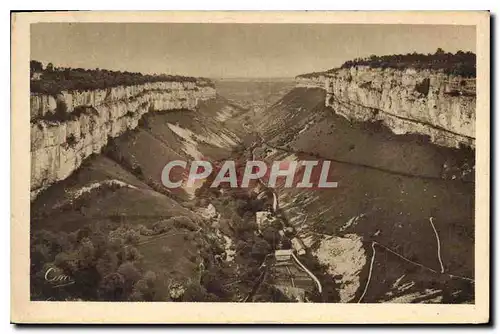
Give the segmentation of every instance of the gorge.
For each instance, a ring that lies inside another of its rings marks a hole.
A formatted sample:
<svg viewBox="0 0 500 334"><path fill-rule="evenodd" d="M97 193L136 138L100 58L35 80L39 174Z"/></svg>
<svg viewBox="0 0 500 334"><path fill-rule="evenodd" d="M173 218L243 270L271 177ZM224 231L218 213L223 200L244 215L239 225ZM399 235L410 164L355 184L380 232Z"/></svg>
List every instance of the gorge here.
<svg viewBox="0 0 500 334"><path fill-rule="evenodd" d="M255 222L257 214L267 210L269 200L280 203L275 221L287 221L295 236L303 240L308 251L300 260L321 280L322 296L307 296L313 301L336 302L400 302L467 303L474 302L474 197L475 79L430 70L369 68L360 66L298 76L295 80L233 83L200 79L150 82L83 90L64 90L55 94L33 93L31 97L31 222L34 235L45 242L33 242L33 260L32 277L36 281L44 271L44 263L51 263L76 278L95 274L95 284L84 292L68 290L56 297L94 300L215 301L240 301L252 296L251 301L292 301L271 288L274 284L253 285L264 280L259 270L267 255L286 241L279 233L280 224L261 231ZM220 186L171 189L162 186L162 168L172 160L194 161L202 158L222 165L224 160L249 161L331 161L333 177L339 186L326 189L262 188L236 189ZM437 261L434 234L440 235L443 248ZM41 299L47 292L38 285L31 297ZM73 240L71 245L61 239Z"/></svg>

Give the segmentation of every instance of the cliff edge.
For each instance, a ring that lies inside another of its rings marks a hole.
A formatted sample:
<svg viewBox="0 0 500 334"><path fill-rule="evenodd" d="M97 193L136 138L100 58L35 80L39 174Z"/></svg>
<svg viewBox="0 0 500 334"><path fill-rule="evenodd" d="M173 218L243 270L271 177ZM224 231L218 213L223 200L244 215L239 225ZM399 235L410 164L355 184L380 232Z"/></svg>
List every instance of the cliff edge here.
<svg viewBox="0 0 500 334"><path fill-rule="evenodd" d="M84 159L95 153L99 153L109 140L137 127L142 116L149 112L176 110L194 110L200 101L212 99L216 94L215 88L202 81L163 81L82 91L62 91L54 95L35 93L31 94L31 194L32 198L52 184L66 178L81 165Z"/></svg>
<svg viewBox="0 0 500 334"><path fill-rule="evenodd" d="M325 105L332 108L334 112L345 117L350 120L373 122L381 122L392 130L396 134L405 134L414 133L427 136L431 142L441 146L458 148L462 146L475 148L475 111L476 107L475 84L475 78L445 73L441 71L409 68L405 69L383 68L372 68L368 66L355 66L353 67L336 69L314 75L298 76L296 80L299 87L319 87L326 91Z"/></svg>

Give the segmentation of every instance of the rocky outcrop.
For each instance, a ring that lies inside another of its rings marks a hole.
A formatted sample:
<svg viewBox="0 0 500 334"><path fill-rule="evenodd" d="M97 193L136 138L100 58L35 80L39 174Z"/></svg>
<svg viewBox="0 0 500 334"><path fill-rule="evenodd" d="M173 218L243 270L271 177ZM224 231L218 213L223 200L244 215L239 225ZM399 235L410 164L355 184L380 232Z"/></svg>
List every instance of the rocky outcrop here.
<svg viewBox="0 0 500 334"><path fill-rule="evenodd" d="M94 153L99 153L107 143L109 138L114 138L129 130L136 128L142 116L147 112L174 110L182 109L193 110L201 100L206 100L215 97L215 89L207 85L200 85L194 82L156 82L141 85L113 87L100 90L63 92L55 96L32 94L31 99L31 190L32 198L42 190L54 183L67 177L80 166L83 160Z"/></svg>
<svg viewBox="0 0 500 334"><path fill-rule="evenodd" d="M296 78L296 87L301 88L321 88L327 90L328 88L327 84L328 84L327 78L329 78L325 75L318 75L316 76L312 76L300 77L300 76Z"/></svg>
<svg viewBox="0 0 500 334"><path fill-rule="evenodd" d="M475 111L476 107L475 86L475 79L465 78L432 71L408 69L404 70L394 69L379 69L360 66L347 69L338 69L314 78L298 78L298 86L306 85L323 88L327 91L325 104L330 107L338 114L352 120L375 122L380 121L397 134L403 134L414 133L428 136L431 142L442 146L453 147L465 146L475 148Z"/></svg>

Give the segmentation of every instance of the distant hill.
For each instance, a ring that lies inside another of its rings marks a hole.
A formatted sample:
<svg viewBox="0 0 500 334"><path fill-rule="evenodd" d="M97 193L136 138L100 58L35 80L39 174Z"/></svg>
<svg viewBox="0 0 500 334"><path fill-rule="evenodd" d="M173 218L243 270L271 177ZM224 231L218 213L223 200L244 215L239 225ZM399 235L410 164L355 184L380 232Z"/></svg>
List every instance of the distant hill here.
<svg viewBox="0 0 500 334"><path fill-rule="evenodd" d="M217 91L218 94L227 98L235 102L243 108L249 108L253 106L269 106L276 102L290 90L294 87L295 83L294 78L282 79L277 78L259 79L232 79L227 78L222 80L214 80Z"/></svg>
<svg viewBox="0 0 500 334"><path fill-rule="evenodd" d="M233 78L213 78L211 79L215 81L234 82L285 82L292 81L295 79L292 77L280 77L274 78L276 77L266 78L254 78L237 77Z"/></svg>

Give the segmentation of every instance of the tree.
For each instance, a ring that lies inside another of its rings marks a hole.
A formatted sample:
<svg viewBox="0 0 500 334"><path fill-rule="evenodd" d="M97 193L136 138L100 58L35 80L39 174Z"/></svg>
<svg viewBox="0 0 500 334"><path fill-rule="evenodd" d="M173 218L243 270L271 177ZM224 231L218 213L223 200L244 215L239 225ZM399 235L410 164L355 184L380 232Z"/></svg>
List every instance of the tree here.
<svg viewBox="0 0 500 334"><path fill-rule="evenodd" d="M215 268L211 268L210 270L206 271L201 280L202 285L208 293L211 293L221 298L227 297L228 293L224 287L221 282L221 272Z"/></svg>
<svg viewBox="0 0 500 334"><path fill-rule="evenodd" d="M52 63L48 63L47 68L46 66L46 71L49 72L53 72L54 70L54 65Z"/></svg>
<svg viewBox="0 0 500 334"><path fill-rule="evenodd" d="M125 262L118 268L117 272L123 276L126 283L128 283L132 285L141 278L141 274L140 273L132 262Z"/></svg>
<svg viewBox="0 0 500 334"><path fill-rule="evenodd" d="M40 62L35 60L31 60L30 63L30 71L31 73L38 72L42 72L43 70L43 64Z"/></svg>
<svg viewBox="0 0 500 334"><path fill-rule="evenodd" d="M441 48L437 48L436 52L435 53L436 55L440 55L445 53L443 49Z"/></svg>
<svg viewBox="0 0 500 334"><path fill-rule="evenodd" d="M121 300L124 294L125 280L121 274L117 273L113 273L106 276L101 280L99 288L99 293L100 299L105 300Z"/></svg>
<svg viewBox="0 0 500 334"><path fill-rule="evenodd" d="M186 302L202 302L206 300L206 297L207 293L204 287L199 284L195 282L191 282L187 287L185 292L183 296L183 301Z"/></svg>
<svg viewBox="0 0 500 334"><path fill-rule="evenodd" d="M277 229L274 228L270 226L263 228L262 235L265 241L273 248L276 248L277 245L280 240L280 236Z"/></svg>
<svg viewBox="0 0 500 334"><path fill-rule="evenodd" d="M257 239L252 248L251 253L252 258L253 258L259 261L262 261L271 250L271 248L269 244L263 239Z"/></svg>
<svg viewBox="0 0 500 334"><path fill-rule="evenodd" d="M84 228L70 233L41 230L32 233L31 244L31 276L34 282L31 291L32 296L38 300L45 300L49 298L56 300L64 300L68 298L81 298L85 300L151 300L154 296L154 287L157 275L151 271L145 273L140 263L142 256L134 245L139 234L135 229L122 227L103 233L101 229L91 228ZM63 294L60 289L48 289L44 276L49 267L56 268L75 281L65 289ZM141 279L147 287L144 292L134 286Z"/></svg>

